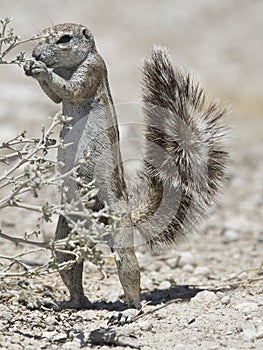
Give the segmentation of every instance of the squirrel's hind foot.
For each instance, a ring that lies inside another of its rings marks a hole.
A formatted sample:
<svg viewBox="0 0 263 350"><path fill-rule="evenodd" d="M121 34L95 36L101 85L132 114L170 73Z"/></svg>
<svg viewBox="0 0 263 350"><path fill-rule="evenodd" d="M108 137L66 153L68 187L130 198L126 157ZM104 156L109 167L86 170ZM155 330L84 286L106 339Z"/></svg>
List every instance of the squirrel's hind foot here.
<svg viewBox="0 0 263 350"><path fill-rule="evenodd" d="M68 309L74 309L78 310L85 309L90 309L92 308L92 304L88 298L84 296L83 297L75 299L71 299L67 301L65 301L57 302L57 306L59 310Z"/></svg>

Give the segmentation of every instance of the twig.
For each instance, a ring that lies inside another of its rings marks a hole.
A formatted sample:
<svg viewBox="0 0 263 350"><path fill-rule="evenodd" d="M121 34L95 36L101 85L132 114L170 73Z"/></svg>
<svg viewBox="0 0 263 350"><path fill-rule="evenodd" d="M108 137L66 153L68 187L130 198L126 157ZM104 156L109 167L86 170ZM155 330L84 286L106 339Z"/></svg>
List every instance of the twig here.
<svg viewBox="0 0 263 350"><path fill-rule="evenodd" d="M22 40L17 37L15 37L16 42L14 42L3 52L2 53L2 58L4 57L12 50L16 47L22 44L32 41L39 40L43 38L47 37L47 35L34 35L29 38L25 39ZM6 63L6 61L2 61L1 63ZM5 39L6 41L6 38L2 38ZM2 41L4 41L3 39Z"/></svg>
<svg viewBox="0 0 263 350"><path fill-rule="evenodd" d="M0 237L1 237L8 240L13 242L17 244L21 243L24 244L32 245L44 248L48 248L50 245L50 243L45 242L41 242L33 241L21 238L9 236L10 235L4 234L0 229Z"/></svg>
<svg viewBox="0 0 263 350"><path fill-rule="evenodd" d="M150 314L152 314L172 304L177 303L184 301L184 299L179 297L179 298L171 300L160 306L154 308L154 309L143 312L143 308L148 304L151 302L149 302L145 303L139 311L138 315L136 315L133 319L133 321L136 321L141 318Z"/></svg>

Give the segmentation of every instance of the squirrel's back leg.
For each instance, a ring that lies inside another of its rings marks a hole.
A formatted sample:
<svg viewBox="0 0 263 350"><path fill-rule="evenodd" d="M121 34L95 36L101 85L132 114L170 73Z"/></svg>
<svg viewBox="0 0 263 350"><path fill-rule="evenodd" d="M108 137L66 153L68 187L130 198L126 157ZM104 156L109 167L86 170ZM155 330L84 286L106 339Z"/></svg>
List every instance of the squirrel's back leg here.
<svg viewBox="0 0 263 350"><path fill-rule="evenodd" d="M113 243L113 249L119 277L121 283L124 291L125 297L127 303L129 308L141 309L140 298L140 271L138 261L136 256L134 247L132 229L131 224L126 226L126 222L122 227L118 229L114 236Z"/></svg>
<svg viewBox="0 0 263 350"><path fill-rule="evenodd" d="M76 309L89 308L91 307L91 303L88 299L84 294L82 282L83 266L83 260L82 262L74 264L70 269L59 271L62 279L64 283L68 289L70 294L70 300L59 303L60 308L72 308ZM70 231L66 219L62 216L60 216L58 222L55 237L56 240L62 239L67 237ZM56 252L56 259L58 263L62 263L72 258L72 256L60 252Z"/></svg>
<svg viewBox="0 0 263 350"><path fill-rule="evenodd" d="M119 278L123 288L126 302L129 308L134 308L139 309L141 308L140 299L140 271L137 259L135 254L134 247L126 248L115 249L115 258L118 271Z"/></svg>

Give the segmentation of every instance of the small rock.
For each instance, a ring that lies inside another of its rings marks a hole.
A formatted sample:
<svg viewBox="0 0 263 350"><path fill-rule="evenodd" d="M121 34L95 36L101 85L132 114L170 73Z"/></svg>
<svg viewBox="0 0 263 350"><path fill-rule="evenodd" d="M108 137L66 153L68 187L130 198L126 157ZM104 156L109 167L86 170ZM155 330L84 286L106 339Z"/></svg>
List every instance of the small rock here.
<svg viewBox="0 0 263 350"><path fill-rule="evenodd" d="M186 348L185 344L177 344L174 348L174 350L185 350Z"/></svg>
<svg viewBox="0 0 263 350"><path fill-rule="evenodd" d="M171 283L168 281L163 281L162 283L161 281L159 288L162 289L169 289L171 287Z"/></svg>
<svg viewBox="0 0 263 350"><path fill-rule="evenodd" d="M138 323L138 325L142 331L151 331L153 327L153 324L151 322L147 321L142 321Z"/></svg>
<svg viewBox="0 0 263 350"><path fill-rule="evenodd" d="M259 330L256 332L256 338L259 339L263 339L263 329Z"/></svg>
<svg viewBox="0 0 263 350"><path fill-rule="evenodd" d="M178 264L179 267L183 267L184 265L189 264L194 265L195 261L193 254L189 252L181 252L180 255L179 259Z"/></svg>
<svg viewBox="0 0 263 350"><path fill-rule="evenodd" d="M251 224L250 222L245 215L231 215L231 217L225 220L225 226L230 228L226 230L231 230L235 231L237 230L243 232L247 231L247 230L251 229Z"/></svg>
<svg viewBox="0 0 263 350"><path fill-rule="evenodd" d="M256 323L256 338L259 339L263 339L263 323L260 319L261 322L259 324L259 321L257 325Z"/></svg>
<svg viewBox="0 0 263 350"><path fill-rule="evenodd" d="M105 297L106 302L110 302L113 303L119 300L119 295L118 291L114 291L110 293Z"/></svg>
<svg viewBox="0 0 263 350"><path fill-rule="evenodd" d="M197 305L207 304L214 301L217 301L218 299L217 295L213 292L205 291L201 291L203 292L199 292L196 296L192 298L190 302Z"/></svg>
<svg viewBox="0 0 263 350"><path fill-rule="evenodd" d="M244 279L248 278L248 276L247 272L243 271L245 272L243 272L239 274L239 278L240 280L244 280Z"/></svg>
<svg viewBox="0 0 263 350"><path fill-rule="evenodd" d="M159 271L160 275L162 276L166 276L170 273L171 269L168 265L164 265Z"/></svg>
<svg viewBox="0 0 263 350"><path fill-rule="evenodd" d="M178 257L168 259L167 261L167 265L171 267L171 268L175 268L178 267L178 263L180 258L180 256L176 256Z"/></svg>
<svg viewBox="0 0 263 350"><path fill-rule="evenodd" d="M58 325L59 323L54 316L47 316L45 319L46 324L50 325L48 326L54 325Z"/></svg>
<svg viewBox="0 0 263 350"><path fill-rule="evenodd" d="M85 261L85 267L88 271L89 269L89 272L97 272L99 270L98 266L89 261Z"/></svg>
<svg viewBox="0 0 263 350"><path fill-rule="evenodd" d="M151 333L155 334L159 333L159 329L157 327L153 327L151 330Z"/></svg>
<svg viewBox="0 0 263 350"><path fill-rule="evenodd" d="M64 343L61 348L61 349L65 350L80 349L81 347L81 343L79 341L73 340L74 341Z"/></svg>
<svg viewBox="0 0 263 350"><path fill-rule="evenodd" d="M239 235L235 230L229 229L225 229L222 233L222 242L226 244L237 241L239 239Z"/></svg>
<svg viewBox="0 0 263 350"><path fill-rule="evenodd" d="M257 240L259 243L263 243L263 232L261 232L258 237Z"/></svg>
<svg viewBox="0 0 263 350"><path fill-rule="evenodd" d="M59 334L55 331L50 331L52 332L48 331L44 331L42 334L42 337L45 338L49 339L49 340L54 338L54 337L58 335ZM64 338L64 335L63 336Z"/></svg>
<svg viewBox="0 0 263 350"><path fill-rule="evenodd" d="M221 304L228 305L229 304L231 299L230 298L230 297L226 295L227 296L222 297L221 302L223 303Z"/></svg>
<svg viewBox="0 0 263 350"><path fill-rule="evenodd" d="M151 278L144 276L146 277L143 277L141 284L142 289L151 290L153 289L153 282Z"/></svg>
<svg viewBox="0 0 263 350"><path fill-rule="evenodd" d="M183 271L191 273L194 271L194 266L191 264L185 264L182 268Z"/></svg>
<svg viewBox="0 0 263 350"><path fill-rule="evenodd" d="M194 271L194 275L199 275L206 276L210 274L210 269L208 267L204 266L200 266L196 267Z"/></svg>
<svg viewBox="0 0 263 350"><path fill-rule="evenodd" d="M191 285L198 285L200 282L200 277L191 275L191 276L188 280L188 284Z"/></svg>
<svg viewBox="0 0 263 350"><path fill-rule="evenodd" d="M148 264L147 269L148 270L152 271L156 271L158 272L163 268L164 264L164 262L160 261L152 261L151 264Z"/></svg>
<svg viewBox="0 0 263 350"><path fill-rule="evenodd" d="M237 310L241 311L244 315L247 315L251 313L252 312L256 311L258 308L258 307L257 303L249 302L244 302L246 303L241 303L237 305L236 306Z"/></svg>
<svg viewBox="0 0 263 350"><path fill-rule="evenodd" d="M243 330L243 335L244 341L251 342L253 342L256 338L256 332L254 328L246 328L244 329Z"/></svg>
<svg viewBox="0 0 263 350"><path fill-rule="evenodd" d="M68 335L64 332L60 333L58 335L58 333L52 338L52 342L53 341L58 343L63 342L68 338Z"/></svg>
<svg viewBox="0 0 263 350"><path fill-rule="evenodd" d="M257 328L256 335L257 339L263 339L263 324L262 327Z"/></svg>
<svg viewBox="0 0 263 350"><path fill-rule="evenodd" d="M13 316L10 312L7 312L5 311L1 313L1 317L2 319L11 320Z"/></svg>

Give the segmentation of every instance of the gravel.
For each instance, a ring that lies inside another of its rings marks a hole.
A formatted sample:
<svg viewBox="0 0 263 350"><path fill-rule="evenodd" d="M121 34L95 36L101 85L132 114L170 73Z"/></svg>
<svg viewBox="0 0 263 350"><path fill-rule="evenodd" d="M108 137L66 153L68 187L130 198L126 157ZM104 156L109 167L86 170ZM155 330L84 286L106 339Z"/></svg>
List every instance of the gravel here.
<svg viewBox="0 0 263 350"><path fill-rule="evenodd" d="M115 101L122 106L124 101L138 101L138 66L141 58L154 42L168 44L177 61L182 61L196 70L196 77L201 75L210 96L220 95L222 100L229 100L235 105L228 123L234 126L231 132L229 174L216 208L211 211L200 232L193 235L176 247L153 253L143 247L138 247L137 251L142 271L142 300L144 314L133 323L120 327L108 327L107 323L113 312L124 311L120 301L123 293L112 260L106 259L104 280L95 266L86 262L84 278L85 291L95 305L93 310L72 310L54 311L44 307L37 309L38 299L63 300L68 296L58 274L39 277L10 277L0 281L0 348L4 350L67 349L82 349L119 350L134 347L143 350L196 350L200 349L217 350L228 350L263 349L263 310L262 261L263 239L262 223L263 203L263 133L262 80L259 73L262 69L262 13L263 9L260 1L246 2L238 5L236 1L175 0L153 1L78 2L78 6L59 0L50 4L28 0L26 12L24 2L4 1L1 5L2 14L14 16L20 33L31 33L50 24L50 17L54 23L68 21L85 22L95 29L99 50L107 60ZM26 79L21 71L12 67L0 66L0 140L4 139L23 129L29 129L34 135L47 120L47 115L53 115L59 107L48 100L37 87L36 82ZM16 235L30 229L34 216L30 212L26 217L21 213L6 213L0 213L1 230L9 230ZM120 122L139 121L139 113L128 103L120 116ZM0 240L0 255L13 255L22 247ZM99 337L100 345L96 345L91 339L91 333ZM131 127L126 134L141 138ZM107 335L112 334L114 347L108 341ZM43 255L35 260L42 261Z"/></svg>

